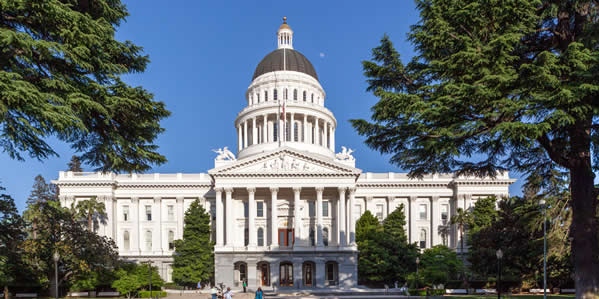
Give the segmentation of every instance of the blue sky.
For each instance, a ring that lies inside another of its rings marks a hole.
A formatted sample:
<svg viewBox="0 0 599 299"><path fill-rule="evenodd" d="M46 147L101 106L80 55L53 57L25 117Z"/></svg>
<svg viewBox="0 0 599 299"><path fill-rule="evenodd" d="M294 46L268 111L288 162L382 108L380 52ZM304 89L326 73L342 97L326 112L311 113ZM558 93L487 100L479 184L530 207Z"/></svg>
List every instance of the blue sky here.
<svg viewBox="0 0 599 299"><path fill-rule="evenodd" d="M285 15L294 33L294 48L302 53L313 63L321 83L327 94L325 104L337 117L336 147L345 146L353 149L357 167L368 172L403 172L397 167L389 164L387 157L369 149L363 143L364 138L358 135L349 124L349 118L369 118L371 106L378 100L367 91L360 61L370 59L371 49L377 46L384 33L389 35L405 61L413 55L412 46L405 40L409 27L419 21L413 0L351 1L145 1L124 1L131 15L118 29L117 40L130 40L143 47L151 61L145 73L125 76L126 81L133 85L141 85L155 95L155 99L165 102L172 115L161 124L166 130L156 142L169 162L153 168L150 172L171 173L180 172L189 173L206 172L213 167L215 154L212 149L227 146L232 149L237 148L236 132L233 125L236 115L246 105L244 95L258 62L267 54L276 48L276 32ZM41 162L29 159L25 162L11 160L4 154L0 154L0 185L7 188L6 193L11 194L22 212L36 175L41 174L49 181L58 177L58 171L67 169L67 164L73 154L68 145L53 142L60 155ZM520 183L511 187L511 194L520 194Z"/></svg>

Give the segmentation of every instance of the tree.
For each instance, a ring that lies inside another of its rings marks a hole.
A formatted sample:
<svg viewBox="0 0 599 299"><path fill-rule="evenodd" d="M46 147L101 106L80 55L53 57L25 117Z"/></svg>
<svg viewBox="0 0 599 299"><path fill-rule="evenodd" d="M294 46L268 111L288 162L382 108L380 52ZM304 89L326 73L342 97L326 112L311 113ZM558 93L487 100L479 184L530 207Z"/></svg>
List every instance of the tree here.
<svg viewBox="0 0 599 299"><path fill-rule="evenodd" d="M49 201L56 200L56 191L55 187L51 184L47 183L44 177L38 174L34 179L34 185L29 197L26 202L28 207L23 213L23 217L27 222L30 227L30 233L34 239L37 238L38 224L43 217L41 214L41 210L42 205Z"/></svg>
<svg viewBox="0 0 599 299"><path fill-rule="evenodd" d="M445 284L451 279L457 279L457 273L462 272L463 265L453 250L443 245L437 245L431 248L425 249L420 257L421 273L424 282L429 285Z"/></svg>
<svg viewBox="0 0 599 299"><path fill-rule="evenodd" d="M462 259L463 264L465 264L465 260L466 256L464 252L464 240L465 236L464 232L470 220L469 213L465 211L461 208L458 208L455 215L452 215L449 222L453 225L457 225L458 230L460 234L460 255ZM465 275L463 275L462 279L466 279Z"/></svg>
<svg viewBox="0 0 599 299"><path fill-rule="evenodd" d="M13 199L8 195L4 194L0 194L0 286L2 286L4 291L4 298L8 299L9 284L18 280L18 274L21 270L21 265L19 257L20 252L19 248L24 238L24 222L19 214ZM5 188L0 186L0 192L4 192Z"/></svg>
<svg viewBox="0 0 599 299"><path fill-rule="evenodd" d="M421 20L411 28L408 39L414 44L417 53L410 63L404 65L388 37L383 38L379 47L373 49L373 61L363 62L368 88L381 100L373 107L372 122L352 119L352 124L370 147L392 155L391 162L410 171L410 177L420 177L426 173L450 173L494 178L500 171L514 169L533 179L526 182L543 186L558 170L569 173L573 216L571 230L577 297L588 298L599 295L599 260L596 255L599 250L597 211L597 198L599 191L594 185L595 172L599 167L599 78L595 75L599 70L599 50L597 43L599 36L598 6L595 0L463 1L435 0L417 0Z"/></svg>
<svg viewBox="0 0 599 299"><path fill-rule="evenodd" d="M164 282L160 277L156 267L151 267L147 262L142 265L134 263L122 262L119 268L116 272L117 279L112 283L112 287L116 289L119 293L124 294L128 299L133 298L135 294L139 292L143 288L149 288L150 281L151 279L152 289L161 287Z"/></svg>
<svg viewBox="0 0 599 299"><path fill-rule="evenodd" d="M0 0L0 97L0 128L1 132L0 147L12 158L22 160L24 154L42 160L58 153L45 141L52 136L70 144L75 151L82 153L79 159L101 171L124 171L137 172L149 169L151 164L160 164L166 161L165 157L159 154L153 143L162 130L158 122L170 114L165 108L164 103L153 100L153 95L141 87L132 87L123 82L119 76L130 73L143 72L149 61L148 57L142 54L142 48L129 41L122 42L115 40L115 30L128 14L125 6L119 1L98 0L69 2L52 0L40 3L23 0Z"/></svg>
<svg viewBox="0 0 599 299"><path fill-rule="evenodd" d="M356 222L356 241L359 253L358 258L358 275L359 283L371 286L378 286L385 281L386 276L385 273L390 267L390 253L380 244L383 237L383 228L379 221L370 211L366 210Z"/></svg>
<svg viewBox="0 0 599 299"><path fill-rule="evenodd" d="M81 162L78 156L74 155L73 155L69 163L68 164L68 171L77 172L83 172L82 165L81 167Z"/></svg>
<svg viewBox="0 0 599 299"><path fill-rule="evenodd" d="M409 272L414 270L414 263L419 251L415 244L409 244L405 229L406 223L403 204L401 204L383 220L383 225L382 237L380 240L380 247L386 251L388 256L387 268L384 272L384 281L392 283L396 281L404 281Z"/></svg>
<svg viewBox="0 0 599 299"><path fill-rule="evenodd" d="M107 217L106 211L104 203L98 201L95 196L90 199L86 200L82 200L77 203L75 207L75 215L86 225L87 229L91 231L95 231L98 227L99 223L106 224Z"/></svg>
<svg viewBox="0 0 599 299"><path fill-rule="evenodd" d="M175 252L173 256L173 281L180 285L195 287L198 281L209 281L213 280L214 274L214 243L211 239L210 215L206 211L199 200L195 200L186 211L184 221L183 240L175 240Z"/></svg>

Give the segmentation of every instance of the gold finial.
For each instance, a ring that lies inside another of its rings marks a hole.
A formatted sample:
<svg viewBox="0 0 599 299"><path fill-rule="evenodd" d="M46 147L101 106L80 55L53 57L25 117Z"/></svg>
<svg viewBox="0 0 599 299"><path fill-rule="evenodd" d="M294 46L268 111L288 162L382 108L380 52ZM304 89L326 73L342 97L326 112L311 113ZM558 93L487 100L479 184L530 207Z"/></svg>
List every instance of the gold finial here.
<svg viewBox="0 0 599 299"><path fill-rule="evenodd" d="M283 24L286 24L287 18L285 15L283 18Z"/></svg>

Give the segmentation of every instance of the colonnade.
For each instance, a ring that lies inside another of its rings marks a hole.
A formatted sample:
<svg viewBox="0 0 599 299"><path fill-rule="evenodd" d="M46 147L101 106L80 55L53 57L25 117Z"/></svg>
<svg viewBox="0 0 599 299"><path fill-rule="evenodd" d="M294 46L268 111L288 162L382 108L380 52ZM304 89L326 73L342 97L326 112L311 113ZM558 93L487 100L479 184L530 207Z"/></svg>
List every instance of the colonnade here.
<svg viewBox="0 0 599 299"><path fill-rule="evenodd" d="M297 113L289 112L284 119L279 117L278 113L263 114L255 117L251 117L241 120L237 126L238 136L238 152L252 145L269 143L281 141L298 142L322 146L333 151L335 149L334 124L325 118L321 118L303 113Z"/></svg>
<svg viewBox="0 0 599 299"><path fill-rule="evenodd" d="M312 189L316 192L315 207L315 247L323 247L323 195L326 187L316 186L318 187L285 187L292 190L294 198L279 198L280 189L284 187L271 187L267 189L270 194L269 202L271 213L267 221L270 234L270 242L264 244L272 249L279 246L278 237L279 229L291 228L295 230L293 246L310 246L301 240L302 235L299 231L303 225L301 209L305 200L300 197L302 189ZM256 212L255 187L233 188L217 188L215 190L216 214L216 247L234 247L234 222L232 218L233 210L234 192L247 192L248 208L248 228L249 238L248 247L257 247L257 229L255 219ZM336 202L335 208L331 217L334 221L337 246L355 245L355 223L357 219L353 219L355 204L355 188L336 187L338 198L326 198L330 202ZM279 215L278 206L283 200L293 205L293 213L288 215ZM293 216L293 226L279 227L279 216ZM329 232L331 236L334 232Z"/></svg>

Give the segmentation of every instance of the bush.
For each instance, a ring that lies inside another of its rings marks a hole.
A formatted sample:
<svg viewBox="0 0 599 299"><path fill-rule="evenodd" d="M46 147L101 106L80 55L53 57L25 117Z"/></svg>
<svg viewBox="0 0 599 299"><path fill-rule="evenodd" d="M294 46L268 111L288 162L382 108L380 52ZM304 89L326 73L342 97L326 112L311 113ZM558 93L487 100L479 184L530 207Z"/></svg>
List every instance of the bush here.
<svg viewBox="0 0 599 299"><path fill-rule="evenodd" d="M151 291L152 297L155 298L157 297L162 298L166 297L167 295L165 291L161 291L155 290L157 291ZM148 290L146 291L139 291L139 298L150 298L150 291Z"/></svg>

